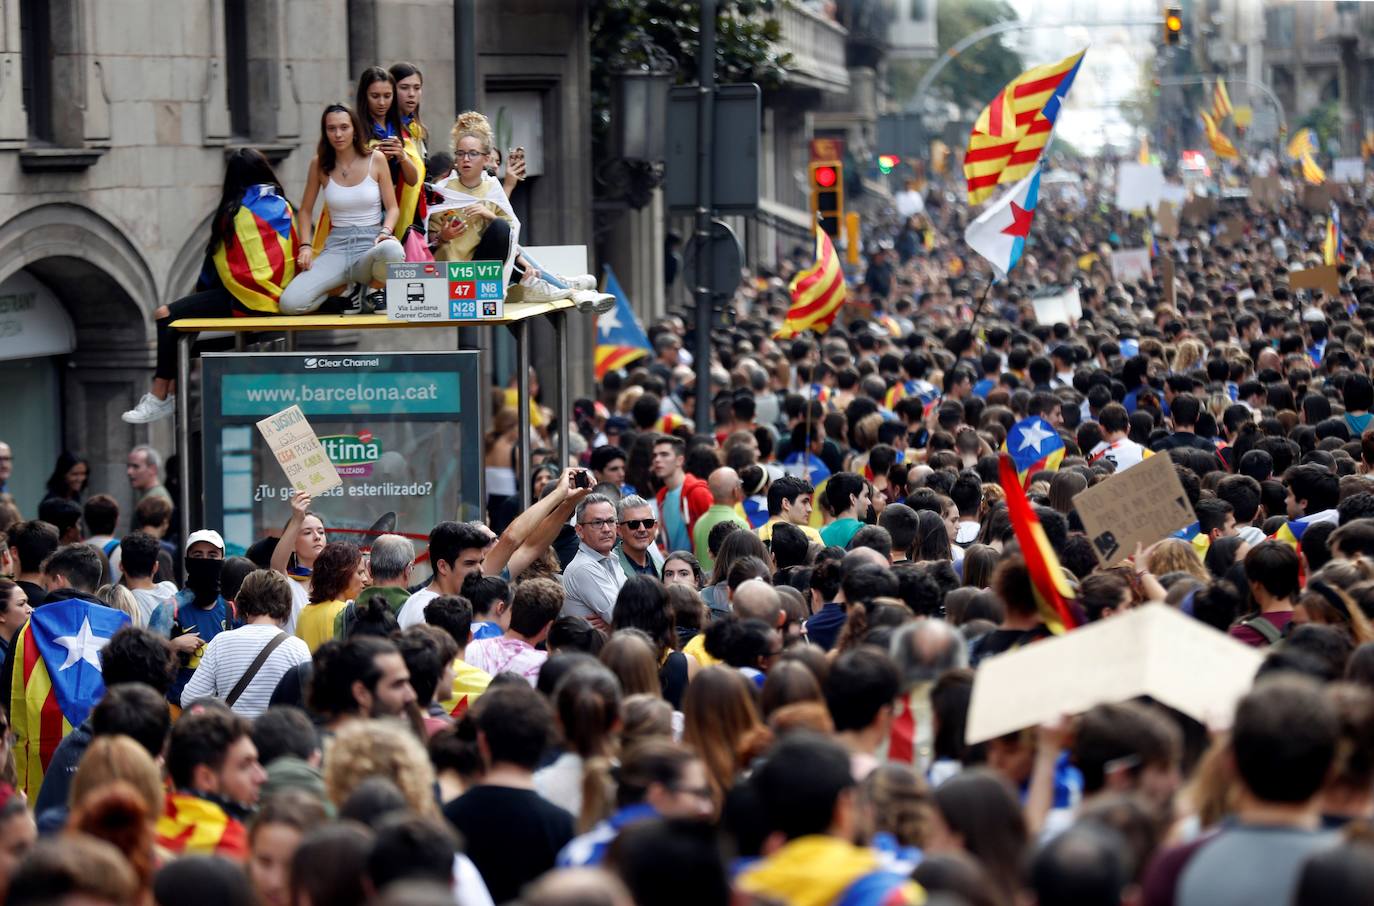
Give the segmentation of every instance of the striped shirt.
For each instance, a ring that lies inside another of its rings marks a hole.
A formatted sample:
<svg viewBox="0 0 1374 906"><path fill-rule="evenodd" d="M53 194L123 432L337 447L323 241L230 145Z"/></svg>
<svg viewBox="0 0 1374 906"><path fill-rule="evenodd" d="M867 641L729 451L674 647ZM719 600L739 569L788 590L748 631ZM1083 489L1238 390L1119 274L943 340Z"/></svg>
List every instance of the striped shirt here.
<svg viewBox="0 0 1374 906"><path fill-rule="evenodd" d="M262 649L282 630L273 624L250 624L215 636L205 648L200 663L182 692L181 702L183 707L200 698L211 697L226 699ZM273 691L284 674L296 666L311 661L309 649L301 639L290 636L272 652L233 706L235 712L246 718L255 718L267 710Z"/></svg>

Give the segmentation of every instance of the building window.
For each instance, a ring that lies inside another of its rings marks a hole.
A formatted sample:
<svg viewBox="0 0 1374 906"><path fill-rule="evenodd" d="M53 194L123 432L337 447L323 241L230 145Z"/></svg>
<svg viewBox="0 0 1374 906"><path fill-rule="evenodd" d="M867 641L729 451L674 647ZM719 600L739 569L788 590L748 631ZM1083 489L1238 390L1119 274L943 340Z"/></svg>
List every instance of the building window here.
<svg viewBox="0 0 1374 906"><path fill-rule="evenodd" d="M52 92L54 48L52 38L51 10L47 0L21 0L20 7L21 54L22 62L22 97L27 116L30 141L38 143L52 143L54 139Z"/></svg>
<svg viewBox="0 0 1374 906"><path fill-rule="evenodd" d="M231 132L234 136L245 137L251 135L251 120L248 39L248 0L224 0L225 32L225 71Z"/></svg>

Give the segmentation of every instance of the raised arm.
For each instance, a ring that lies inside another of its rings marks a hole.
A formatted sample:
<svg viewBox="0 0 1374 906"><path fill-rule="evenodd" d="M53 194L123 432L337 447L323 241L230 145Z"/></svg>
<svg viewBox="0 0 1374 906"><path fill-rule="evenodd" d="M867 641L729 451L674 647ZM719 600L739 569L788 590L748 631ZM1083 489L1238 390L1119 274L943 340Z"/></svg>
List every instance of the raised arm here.
<svg viewBox="0 0 1374 906"><path fill-rule="evenodd" d="M546 535L545 548L557 535L559 530L579 501L589 493L591 489L572 489L571 476L577 470L566 469L560 477L554 490L534 503L508 526L485 559L483 569L485 575L498 575L510 564L512 576L519 574L513 561L516 553ZM518 565L522 570L533 557ZM562 511L562 521L557 520Z"/></svg>
<svg viewBox="0 0 1374 906"><path fill-rule="evenodd" d="M289 498L292 514L274 550L270 564L274 571L287 574L291 556L294 552L297 538L312 499L309 495L297 492Z"/></svg>

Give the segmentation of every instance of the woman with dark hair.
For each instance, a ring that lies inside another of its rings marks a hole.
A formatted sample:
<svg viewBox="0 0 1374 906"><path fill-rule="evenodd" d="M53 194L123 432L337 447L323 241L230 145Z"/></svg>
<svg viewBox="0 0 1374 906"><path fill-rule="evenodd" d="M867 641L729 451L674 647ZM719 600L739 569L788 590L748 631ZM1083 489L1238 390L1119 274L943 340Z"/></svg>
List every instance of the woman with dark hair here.
<svg viewBox="0 0 1374 906"><path fill-rule="evenodd" d="M311 577L310 604L300 613L295 634L304 641L312 653L325 642L333 638L338 615L365 585L366 575L360 548L349 542L331 542L326 544L315 561Z"/></svg>
<svg viewBox="0 0 1374 906"><path fill-rule="evenodd" d="M974 544L966 549L963 564L963 586L981 590L990 586L992 573L998 562L998 552L987 544Z"/></svg>
<svg viewBox="0 0 1374 906"><path fill-rule="evenodd" d="M294 213L278 178L267 159L254 148L239 148L228 153L220 200L211 221L205 264L193 293L156 310L157 350L153 384L135 408L122 414L123 421L134 424L148 423L170 416L175 408L177 362L176 337L169 325L177 319L242 315L277 314L284 289L296 274L300 247ZM253 261L267 262L266 267L254 267Z"/></svg>
<svg viewBox="0 0 1374 906"><path fill-rule="evenodd" d="M394 232L403 221L386 155L380 150L368 150L364 124L355 111L344 104L326 106L321 118L321 136L311 163L300 209L301 245L296 262L302 272L281 292L280 307L283 314L302 315L318 310L332 290L350 284L380 287L386 278L387 264L403 262L406 255ZM375 309L384 306L384 294L379 291L354 299L358 311L365 300ZM318 195L323 195L324 206L317 229L311 222Z"/></svg>
<svg viewBox="0 0 1374 906"><path fill-rule="evenodd" d="M53 470L46 484L47 491L44 500L53 499L63 499L80 503L82 495L88 484L90 471L88 461L64 449L58 456Z"/></svg>
<svg viewBox="0 0 1374 906"><path fill-rule="evenodd" d="M933 794L935 808L927 841L926 852L933 855L962 851L975 858L991 876L999 891L999 902L1015 902L1021 887L1020 874L1028 843L1028 832L1020 804L1006 783L999 775L983 768L959 773L935 788Z"/></svg>
<svg viewBox="0 0 1374 906"><path fill-rule="evenodd" d="M664 559L661 578L665 585L683 584L691 587L699 593L705 584L706 578L698 560L693 553L685 551L673 551Z"/></svg>
<svg viewBox="0 0 1374 906"><path fill-rule="evenodd" d="M702 596L711 610L718 613L729 613L729 593L727 583L731 570L741 561L753 557L766 564L772 560L766 547L753 531L732 531L721 543L710 580L710 585L702 590Z"/></svg>
<svg viewBox="0 0 1374 906"><path fill-rule="evenodd" d="M420 70L412 63L402 61L394 64L388 70L394 82L396 94L395 107L398 111L405 138L411 141L422 159L428 157L427 146L428 131L421 118L420 107L423 88L423 76Z"/></svg>
<svg viewBox="0 0 1374 906"><path fill-rule="evenodd" d="M676 649L677 638L674 620L674 612L663 584L649 576L637 575L628 579L619 591L614 609L612 627L613 631L634 628L645 632L656 646L661 692L675 710L679 710L689 681L695 675L697 665L694 659Z"/></svg>
<svg viewBox="0 0 1374 906"><path fill-rule="evenodd" d="M424 214L423 204L424 158L411 136L398 95L397 81L390 71L374 66L364 70L359 80L354 106L365 125L364 141L368 148L378 150L386 157L401 214L397 228L402 232L416 221L417 214ZM408 104L412 105L412 116L418 116L419 91L407 91ZM410 66L412 84L419 76L418 70Z"/></svg>
<svg viewBox="0 0 1374 906"><path fill-rule="evenodd" d="M1217 579L1223 578L1235 563L1242 562L1250 546L1244 539L1238 536L1226 536L1213 541L1209 547L1203 561L1205 568Z"/></svg>
<svg viewBox="0 0 1374 906"><path fill-rule="evenodd" d="M928 561L947 561L952 559L952 553L947 526L940 514L929 510L923 510L918 513L917 523L910 555L910 559L918 563Z"/></svg>

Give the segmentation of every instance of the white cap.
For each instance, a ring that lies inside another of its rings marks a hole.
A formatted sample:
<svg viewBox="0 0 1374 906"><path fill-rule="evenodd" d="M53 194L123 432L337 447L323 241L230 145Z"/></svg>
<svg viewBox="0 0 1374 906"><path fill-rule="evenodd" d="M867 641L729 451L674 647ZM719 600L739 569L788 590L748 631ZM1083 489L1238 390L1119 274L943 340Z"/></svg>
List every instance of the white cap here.
<svg viewBox="0 0 1374 906"><path fill-rule="evenodd" d="M212 544L222 552L225 550L225 544L220 534L214 530L206 529L202 529L194 532L187 538L186 545L186 550L189 551L190 546L198 542L207 542Z"/></svg>

